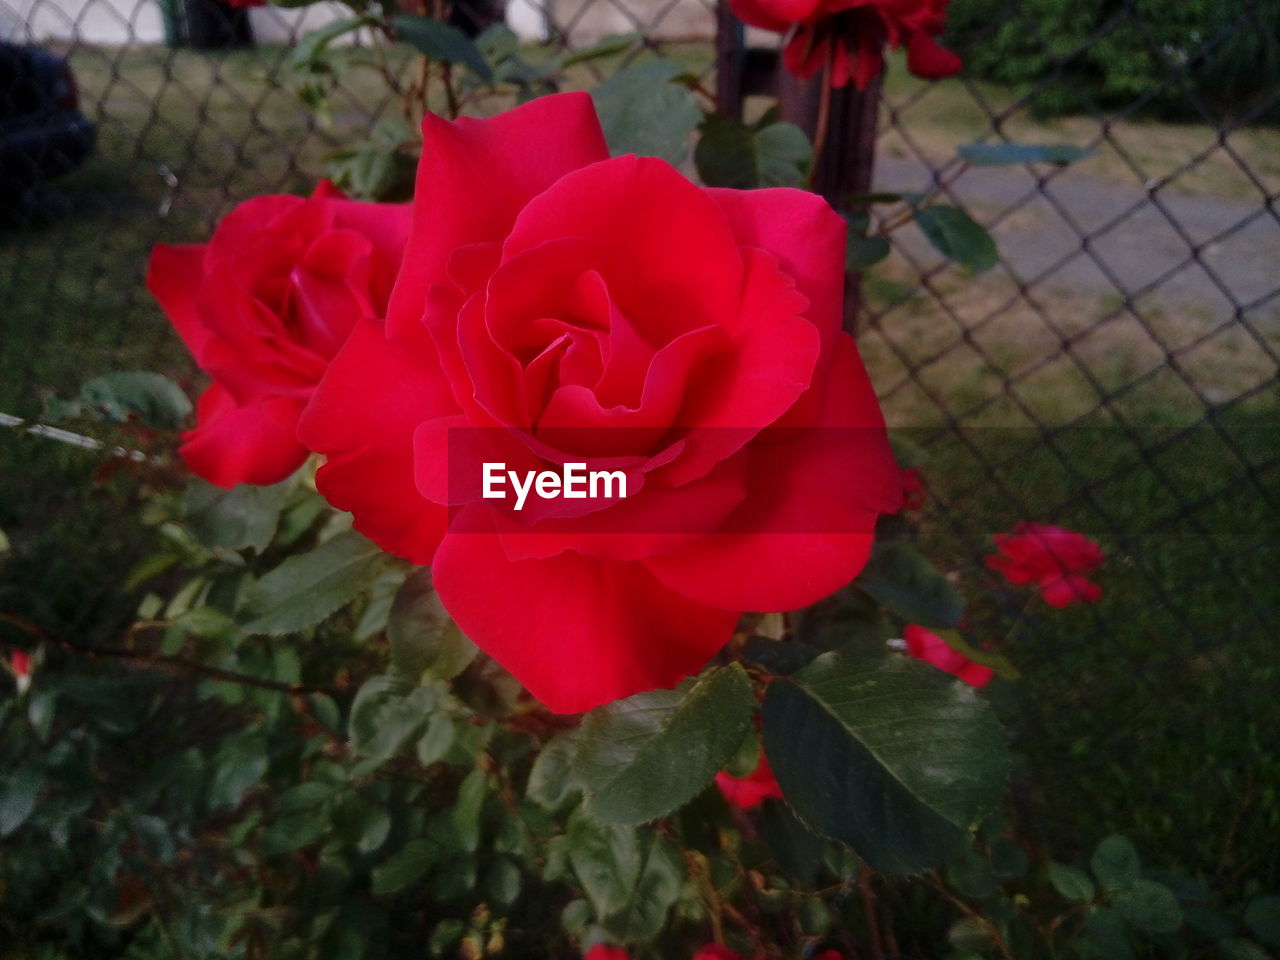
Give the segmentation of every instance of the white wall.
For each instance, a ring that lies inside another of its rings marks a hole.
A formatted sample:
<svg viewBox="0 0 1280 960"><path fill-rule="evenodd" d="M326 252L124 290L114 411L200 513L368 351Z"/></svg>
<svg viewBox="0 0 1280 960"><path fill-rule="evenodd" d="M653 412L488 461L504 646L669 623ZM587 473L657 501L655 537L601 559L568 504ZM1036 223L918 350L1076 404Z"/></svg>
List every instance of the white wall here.
<svg viewBox="0 0 1280 960"><path fill-rule="evenodd" d="M547 18L561 31L567 31L571 46L587 45L606 35L633 32L636 23L619 8L626 8L645 27L661 11L667 11L657 27L647 31L652 38L711 38L714 34L714 17L708 0L682 0L669 10L667 0L509 0L508 22L525 40L536 41L548 38ZM159 0L0 0L0 37L37 42L77 40L93 44L161 43L165 39ZM346 8L326 1L303 9L283 9L269 6L250 9L250 18L255 38L262 43L285 44L297 36L347 14Z"/></svg>

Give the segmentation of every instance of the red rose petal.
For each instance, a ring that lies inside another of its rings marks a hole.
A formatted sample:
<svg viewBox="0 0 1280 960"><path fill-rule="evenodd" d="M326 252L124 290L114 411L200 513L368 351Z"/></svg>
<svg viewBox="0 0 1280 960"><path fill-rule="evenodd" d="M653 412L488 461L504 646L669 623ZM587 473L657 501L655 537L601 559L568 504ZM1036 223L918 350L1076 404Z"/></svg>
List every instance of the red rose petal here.
<svg viewBox="0 0 1280 960"><path fill-rule="evenodd" d="M450 533L442 541L434 562L434 581L443 603L465 634L514 674L534 696L556 713L577 713L646 690L668 687L701 668L731 636L739 614L705 607L660 584L640 564L593 559L571 551L541 560L510 561L494 533ZM474 504L463 512L488 509Z"/></svg>

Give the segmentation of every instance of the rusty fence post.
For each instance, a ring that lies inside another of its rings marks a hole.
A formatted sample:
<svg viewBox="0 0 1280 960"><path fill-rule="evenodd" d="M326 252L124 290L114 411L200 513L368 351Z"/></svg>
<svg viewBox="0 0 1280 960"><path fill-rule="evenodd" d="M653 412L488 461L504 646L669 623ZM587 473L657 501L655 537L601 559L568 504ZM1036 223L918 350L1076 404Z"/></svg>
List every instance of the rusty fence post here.
<svg viewBox="0 0 1280 960"><path fill-rule="evenodd" d="M823 76L801 81L781 68L777 55L745 47L743 26L723 0L717 4L716 54L717 58L716 91L722 113L741 118L744 95L771 92L778 100L781 119L799 126L812 140L817 130ZM862 92L851 86L832 91L826 137L816 161L812 187L843 215L865 209L858 199L872 191L881 83L879 76ZM860 300L860 277L852 273L847 281L845 327L853 333Z"/></svg>

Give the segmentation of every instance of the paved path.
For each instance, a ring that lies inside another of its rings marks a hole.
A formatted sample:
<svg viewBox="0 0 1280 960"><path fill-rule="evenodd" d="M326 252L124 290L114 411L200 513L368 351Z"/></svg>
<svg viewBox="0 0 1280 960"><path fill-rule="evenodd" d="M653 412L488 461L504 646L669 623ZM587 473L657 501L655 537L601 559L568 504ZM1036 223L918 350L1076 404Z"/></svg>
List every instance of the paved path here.
<svg viewBox="0 0 1280 960"><path fill-rule="evenodd" d="M1081 249L1080 231L1091 235L1090 246L1097 258L1081 253L1035 284L1047 288L1063 285L1104 296L1118 292L1137 295L1171 271L1177 271L1138 301L1141 305L1153 303L1191 305L1224 320L1240 305L1259 305L1247 315L1269 334L1280 335L1280 202L1268 211L1261 190L1256 203L1230 199L1180 195L1167 188L1150 195L1138 185L1130 187L1095 178L1080 170L1068 170L1052 178L1038 196L1035 178L1022 167L968 169L952 188L956 196L986 223L1030 195L1034 197L1005 220L997 219L993 231L1008 270L1022 281L1033 281L1067 255ZM877 190L919 190L929 182L929 171L915 162L882 156L878 159ZM913 228L902 235L913 252L928 249L921 236ZM1188 262L1196 245L1203 247L1200 263Z"/></svg>

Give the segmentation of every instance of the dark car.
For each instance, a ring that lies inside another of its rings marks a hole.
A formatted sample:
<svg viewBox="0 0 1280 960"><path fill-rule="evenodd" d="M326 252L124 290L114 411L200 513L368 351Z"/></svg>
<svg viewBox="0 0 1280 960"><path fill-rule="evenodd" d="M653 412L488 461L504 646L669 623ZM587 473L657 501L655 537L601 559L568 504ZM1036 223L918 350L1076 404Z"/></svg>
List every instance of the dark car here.
<svg viewBox="0 0 1280 960"><path fill-rule="evenodd" d="M0 197L21 195L43 181L70 171L79 166L89 154L95 139L95 126L78 110L78 95L74 79L65 60L36 47L0 41Z"/></svg>

